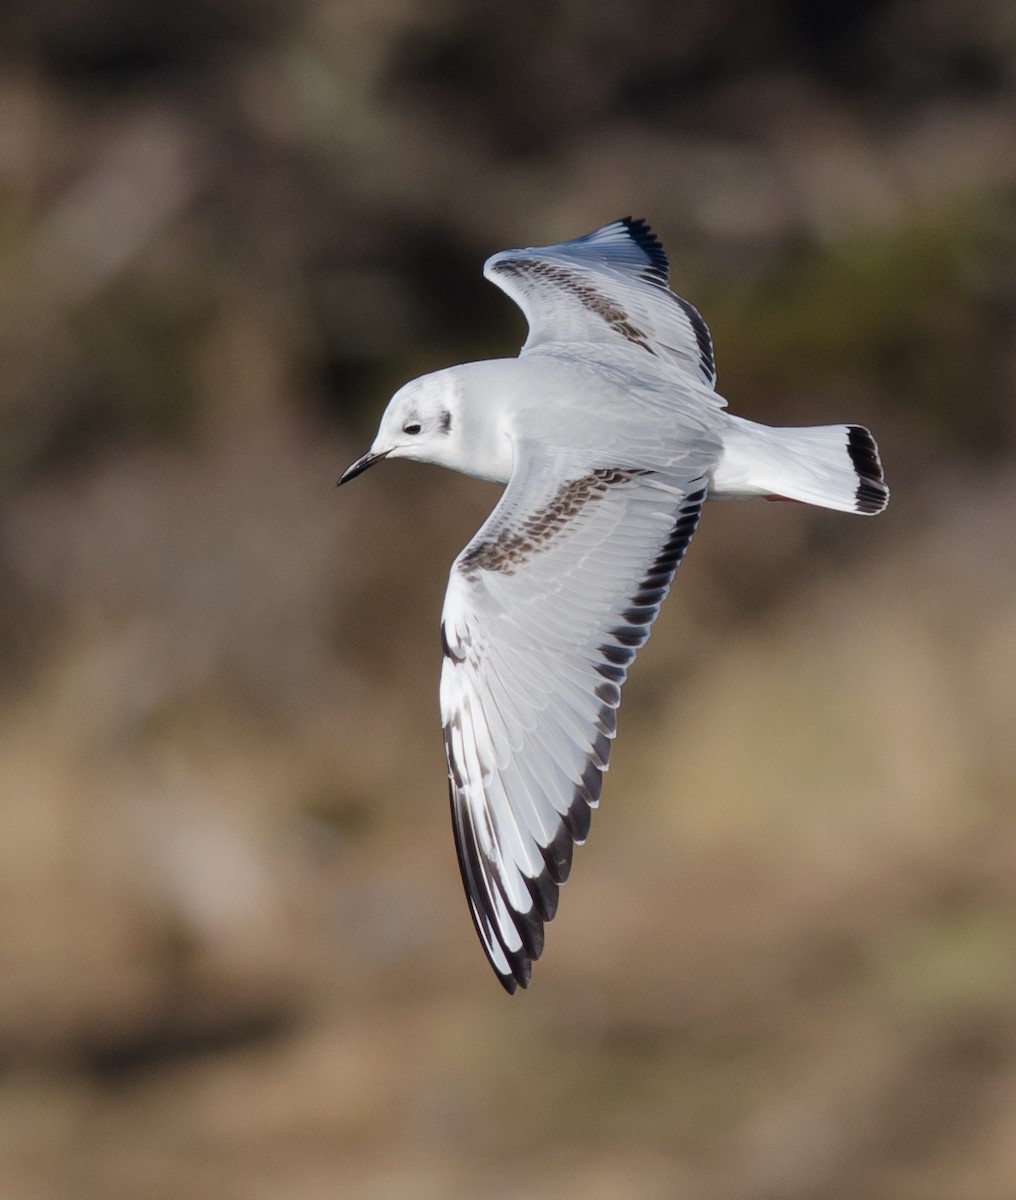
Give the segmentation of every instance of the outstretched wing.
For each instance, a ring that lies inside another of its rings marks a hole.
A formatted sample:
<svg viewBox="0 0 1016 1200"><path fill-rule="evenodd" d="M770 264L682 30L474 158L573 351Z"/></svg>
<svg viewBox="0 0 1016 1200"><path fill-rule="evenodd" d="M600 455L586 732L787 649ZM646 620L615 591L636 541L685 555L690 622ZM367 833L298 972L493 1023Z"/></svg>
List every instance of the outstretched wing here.
<svg viewBox="0 0 1016 1200"><path fill-rule="evenodd" d="M449 772L452 814L460 867L474 922L490 962L508 991L528 984L532 963L543 949L544 924L556 914L559 886L568 878L574 844L584 842L608 762L621 686L638 648L643 644L697 524L706 489L703 471L687 462L661 471L608 461L564 472L523 457L495 511L453 565L442 618L441 708Z"/></svg>
<svg viewBox="0 0 1016 1200"><path fill-rule="evenodd" d="M644 220L625 217L579 239L553 246L503 251L486 260L483 273L521 307L530 328L522 353L555 345L599 343L614 339L619 347L651 354L688 372L711 387L716 379L712 342L707 325L695 307L668 290L668 260L659 240Z"/></svg>

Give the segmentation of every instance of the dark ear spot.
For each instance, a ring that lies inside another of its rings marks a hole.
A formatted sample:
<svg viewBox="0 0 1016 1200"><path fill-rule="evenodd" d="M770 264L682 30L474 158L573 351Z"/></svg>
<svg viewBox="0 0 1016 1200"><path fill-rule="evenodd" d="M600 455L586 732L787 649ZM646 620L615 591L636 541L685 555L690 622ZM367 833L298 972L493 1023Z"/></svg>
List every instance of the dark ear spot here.
<svg viewBox="0 0 1016 1200"><path fill-rule="evenodd" d="M440 430L444 433L449 433L451 428L451 414L449 410L445 409L440 413Z"/></svg>

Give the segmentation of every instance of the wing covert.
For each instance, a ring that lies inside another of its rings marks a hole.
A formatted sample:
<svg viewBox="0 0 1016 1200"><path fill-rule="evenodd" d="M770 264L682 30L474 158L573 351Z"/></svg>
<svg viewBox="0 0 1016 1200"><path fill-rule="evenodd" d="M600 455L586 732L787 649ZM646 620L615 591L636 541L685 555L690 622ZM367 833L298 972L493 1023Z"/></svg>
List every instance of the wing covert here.
<svg viewBox="0 0 1016 1200"><path fill-rule="evenodd" d="M457 856L473 920L490 962L508 991L528 984L532 963L543 950L544 926L556 913L559 889L569 875L573 846L585 841L608 763L622 684L638 649L644 642L697 525L706 489L704 477L688 465L670 472L613 464L584 468L541 483L531 461L520 466L490 518L453 565L442 618L443 663L441 701Z"/></svg>
<svg viewBox="0 0 1016 1200"><path fill-rule="evenodd" d="M712 388L716 378L712 341L704 319L692 305L668 290L668 259L659 240L644 220L627 217L575 240L552 246L500 251L485 262L484 274L521 307L530 328L522 353L568 345L608 342L618 350L644 352L681 369Z"/></svg>

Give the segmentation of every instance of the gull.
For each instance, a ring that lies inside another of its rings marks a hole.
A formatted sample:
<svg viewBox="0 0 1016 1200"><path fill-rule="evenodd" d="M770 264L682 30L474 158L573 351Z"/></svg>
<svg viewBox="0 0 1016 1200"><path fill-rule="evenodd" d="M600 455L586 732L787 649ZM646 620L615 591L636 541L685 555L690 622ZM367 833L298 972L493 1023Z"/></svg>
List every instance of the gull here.
<svg viewBox="0 0 1016 1200"><path fill-rule="evenodd" d="M441 621L442 665L440 699L457 857L474 925L493 969L509 994L527 986L572 863L573 847L585 841L609 759L622 685L639 648L644 644L709 499L781 498L869 516L883 511L889 498L874 438L859 424L777 429L728 414L718 392L711 335L698 310L669 290L669 259L646 221L627 217L564 244L499 252L486 261L483 273L521 308L530 330L518 357L466 363L407 382L390 400L371 448L338 479L341 485L384 459L409 458L506 485L494 510L452 565Z"/></svg>

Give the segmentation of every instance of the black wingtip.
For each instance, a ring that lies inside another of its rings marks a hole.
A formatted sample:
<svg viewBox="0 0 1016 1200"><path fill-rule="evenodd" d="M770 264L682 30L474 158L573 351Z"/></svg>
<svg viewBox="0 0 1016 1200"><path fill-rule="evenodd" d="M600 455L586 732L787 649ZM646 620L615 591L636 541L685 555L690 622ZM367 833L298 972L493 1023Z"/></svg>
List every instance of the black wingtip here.
<svg viewBox="0 0 1016 1200"><path fill-rule="evenodd" d="M497 978L506 992L510 995L514 995L518 987L518 982L513 975L506 975L498 971Z"/></svg>
<svg viewBox="0 0 1016 1200"><path fill-rule="evenodd" d="M519 988L526 991L531 980L532 966L532 961L523 951L508 956L511 973L503 973L499 968L495 968L495 972L500 983L509 995L514 995Z"/></svg>
<svg viewBox="0 0 1016 1200"><path fill-rule="evenodd" d="M620 223L625 227L632 239L649 259L651 277L666 286L669 278L669 260L660 240L645 219L628 216L620 219Z"/></svg>

